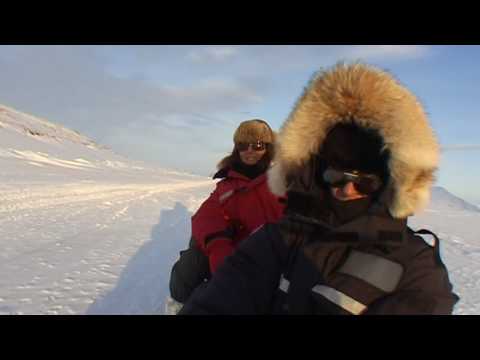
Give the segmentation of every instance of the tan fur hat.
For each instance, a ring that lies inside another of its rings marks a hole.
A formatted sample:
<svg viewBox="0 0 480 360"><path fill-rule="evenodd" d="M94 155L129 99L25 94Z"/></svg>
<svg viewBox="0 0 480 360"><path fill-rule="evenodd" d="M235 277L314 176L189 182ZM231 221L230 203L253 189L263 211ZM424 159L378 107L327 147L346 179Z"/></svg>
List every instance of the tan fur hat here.
<svg viewBox="0 0 480 360"><path fill-rule="evenodd" d="M335 125L343 123L353 123L361 127L376 130L383 140L385 149L390 153L388 162L389 182L385 190L386 202L392 216L396 218L404 218L415 213L429 202L430 190L439 161L439 145L422 106L415 96L389 73L375 67L359 63L349 65L341 63L330 69L316 73L297 102L294 108L278 134L276 141L275 165L269 171L269 185L272 192L278 195L284 195L287 190L289 176L300 173L311 157L321 150L327 134Z"/></svg>
<svg viewBox="0 0 480 360"><path fill-rule="evenodd" d="M242 142L246 142L250 143L252 142L261 141L265 143L274 143L274 134L272 130L268 124L264 120L256 119L251 120L243 121L235 131L233 140L235 144Z"/></svg>

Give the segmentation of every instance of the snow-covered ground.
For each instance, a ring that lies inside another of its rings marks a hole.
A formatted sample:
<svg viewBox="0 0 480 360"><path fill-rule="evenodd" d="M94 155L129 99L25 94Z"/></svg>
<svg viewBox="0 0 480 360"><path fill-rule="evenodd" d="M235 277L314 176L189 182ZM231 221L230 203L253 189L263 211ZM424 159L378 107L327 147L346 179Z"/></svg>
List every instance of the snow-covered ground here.
<svg viewBox="0 0 480 360"><path fill-rule="evenodd" d="M152 167L146 164L121 157L110 150L73 131L0 105L0 248L0 314L158 314L163 312L171 266L190 239L190 216L213 189L215 183L208 178ZM435 188L430 208L410 220L410 226L416 229L425 227L437 233L441 239L443 259L449 269L454 288L461 298L455 310L455 314L480 314L480 244L476 232L480 219L480 212L477 208L454 196L444 189Z"/></svg>
<svg viewBox="0 0 480 360"><path fill-rule="evenodd" d="M168 290L169 271L180 250L188 244L190 233L190 216L213 189L214 183L211 179L154 167L122 157L75 132L0 105L0 248L0 314L144 314L161 312Z"/></svg>
<svg viewBox="0 0 480 360"><path fill-rule="evenodd" d="M469 211L460 209L447 211L440 211L432 209L427 209L426 211L412 218L409 222L410 227L416 230L423 228L428 229L436 234L440 239L440 246L442 258L448 269L450 274L450 279L454 286L454 292L461 297L455 309L455 314L480 314L480 243L478 234L478 230L480 226L480 212ZM431 237L425 236L426 242L433 243Z"/></svg>
<svg viewBox="0 0 480 360"><path fill-rule="evenodd" d="M0 245L2 249L0 256L0 313L47 314L113 313L150 313L161 306L166 294L169 268L177 255L180 248L188 243L189 217L212 186L212 180L172 184L115 184L67 183L60 185L25 185L18 189L0 186Z"/></svg>

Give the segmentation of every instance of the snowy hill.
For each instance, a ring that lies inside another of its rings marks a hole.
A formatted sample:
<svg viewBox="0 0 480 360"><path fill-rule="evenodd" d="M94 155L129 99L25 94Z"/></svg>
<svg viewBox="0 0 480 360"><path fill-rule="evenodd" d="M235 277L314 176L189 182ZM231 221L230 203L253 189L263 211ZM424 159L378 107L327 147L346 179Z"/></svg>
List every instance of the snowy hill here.
<svg viewBox="0 0 480 360"><path fill-rule="evenodd" d="M480 212L480 208L474 205L469 203L462 199L452 194L445 189L441 187L433 187L432 192L431 200L429 205L427 208L428 210L441 211L467 211Z"/></svg>
<svg viewBox="0 0 480 360"><path fill-rule="evenodd" d="M122 157L82 135L63 127L0 105L0 248L0 314L160 314L163 309L171 266L190 238L190 218L214 187L215 182L207 178L160 168ZM480 243L477 230L480 219L478 208L451 194L445 188L433 188L431 203L426 210L409 219L409 226L415 229L428 228L440 236L442 257L449 270L454 289L461 299L455 309L455 314L480 314Z"/></svg>
<svg viewBox="0 0 480 360"><path fill-rule="evenodd" d="M195 178L188 174L164 169L157 169L138 161L132 161L116 154L111 150L76 132L43 119L37 118L2 105L0 105L0 178L7 182L19 180L19 175L23 178L39 181L64 181L65 177L71 177L80 180L123 178L143 178L137 175L138 170L143 172L143 177L154 178L158 176L187 177Z"/></svg>
<svg viewBox="0 0 480 360"><path fill-rule="evenodd" d="M98 149L102 148L86 137L74 131L68 129L60 125L51 123L47 121L18 111L3 105L0 105L0 127L13 133L17 133L21 136L29 136L33 139L47 143L63 142L68 141L74 144L80 144L93 149Z"/></svg>

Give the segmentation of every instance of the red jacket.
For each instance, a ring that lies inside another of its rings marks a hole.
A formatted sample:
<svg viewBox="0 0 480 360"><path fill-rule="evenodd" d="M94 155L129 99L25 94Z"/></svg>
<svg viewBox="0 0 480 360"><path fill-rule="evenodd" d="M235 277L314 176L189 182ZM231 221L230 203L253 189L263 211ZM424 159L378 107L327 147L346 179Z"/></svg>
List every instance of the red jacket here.
<svg viewBox="0 0 480 360"><path fill-rule="evenodd" d="M275 222L281 217L284 207L279 198L271 193L268 187L266 173L263 174L252 180L233 170L229 170L225 179L217 183L216 188L210 196L201 206L192 218L192 235L202 251L209 257L210 267L213 273L225 257L231 254L241 241L262 225L268 222Z"/></svg>

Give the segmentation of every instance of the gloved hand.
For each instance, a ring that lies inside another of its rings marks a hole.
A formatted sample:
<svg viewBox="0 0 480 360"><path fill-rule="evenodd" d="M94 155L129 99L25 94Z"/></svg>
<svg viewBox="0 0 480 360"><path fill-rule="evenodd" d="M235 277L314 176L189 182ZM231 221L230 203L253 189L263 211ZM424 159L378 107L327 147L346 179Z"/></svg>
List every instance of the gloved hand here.
<svg viewBox="0 0 480 360"><path fill-rule="evenodd" d="M209 261L210 269L212 274L215 272L219 265L223 263L225 257L230 255L234 252L234 248L232 244L232 240L228 238L222 238L217 238L212 240L207 246L206 250Z"/></svg>

